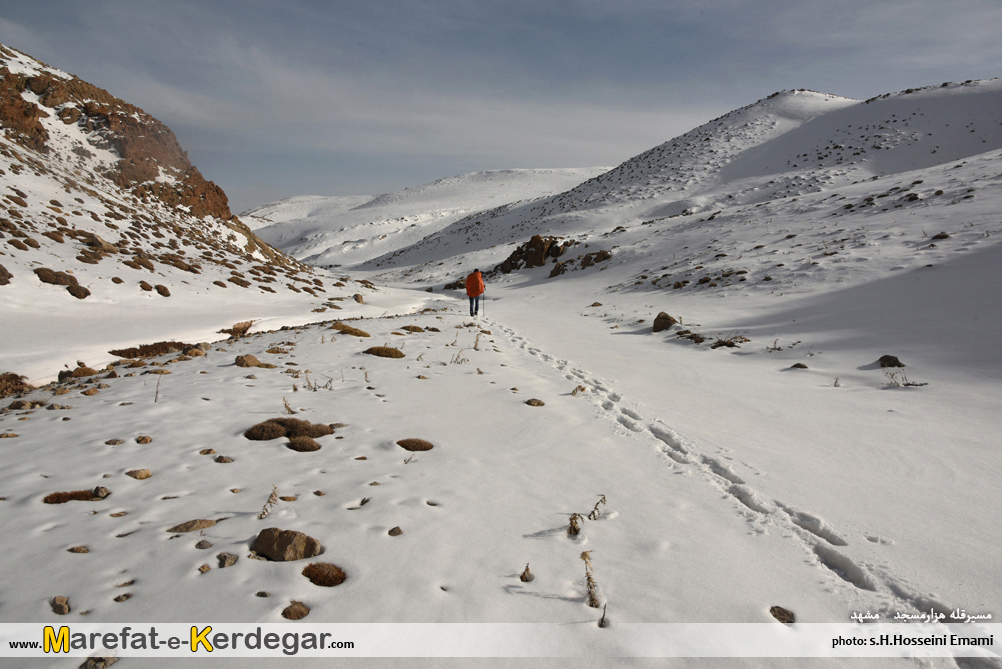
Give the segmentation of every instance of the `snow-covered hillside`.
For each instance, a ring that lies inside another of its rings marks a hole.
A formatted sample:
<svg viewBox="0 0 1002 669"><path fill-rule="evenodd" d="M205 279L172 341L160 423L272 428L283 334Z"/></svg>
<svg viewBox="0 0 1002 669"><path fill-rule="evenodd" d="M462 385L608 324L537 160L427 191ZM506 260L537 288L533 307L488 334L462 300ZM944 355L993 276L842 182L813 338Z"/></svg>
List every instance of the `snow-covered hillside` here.
<svg viewBox="0 0 1002 669"><path fill-rule="evenodd" d="M498 170L464 174L372 198L299 196L261 207L243 214L261 238L292 256L316 266L357 264L418 242L472 212L518 202L529 201L560 192L607 170L606 168Z"/></svg>
<svg viewBox="0 0 1002 669"><path fill-rule="evenodd" d="M545 200L480 212L459 220L435 236L371 262L370 267L412 266L439 261L456 255L524 241L532 234L569 236L583 241L593 234L647 222L654 231L693 223L691 217L712 215L758 218L768 215L770 204L820 194L831 196L843 188L870 179L941 165L1002 149L1002 79L936 86L858 101L807 91L783 91L712 121L629 160L610 171ZM493 250L494 257L507 255L501 247Z"/></svg>

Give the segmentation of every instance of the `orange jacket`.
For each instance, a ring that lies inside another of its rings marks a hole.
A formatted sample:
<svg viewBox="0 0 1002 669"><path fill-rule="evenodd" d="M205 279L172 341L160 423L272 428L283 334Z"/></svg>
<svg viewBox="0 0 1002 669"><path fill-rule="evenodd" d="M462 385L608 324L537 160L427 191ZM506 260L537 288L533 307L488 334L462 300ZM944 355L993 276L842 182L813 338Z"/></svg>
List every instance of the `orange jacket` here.
<svg viewBox="0 0 1002 669"><path fill-rule="evenodd" d="M483 294L485 290L485 287L482 276L480 272L471 272L466 278L465 285L468 296L475 297Z"/></svg>

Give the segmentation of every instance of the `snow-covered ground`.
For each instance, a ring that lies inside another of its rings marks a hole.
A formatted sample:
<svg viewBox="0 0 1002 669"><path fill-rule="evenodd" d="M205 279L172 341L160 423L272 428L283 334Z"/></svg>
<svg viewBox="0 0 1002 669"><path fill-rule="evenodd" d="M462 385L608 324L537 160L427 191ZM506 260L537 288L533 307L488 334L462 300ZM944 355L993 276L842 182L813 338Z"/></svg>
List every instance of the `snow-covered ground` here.
<svg viewBox="0 0 1002 669"><path fill-rule="evenodd" d="M348 297L368 277L378 287L323 313L275 312L252 331L339 317L372 334L362 339L330 329L331 321L214 344L206 356L164 364L169 376L118 367L119 376L57 395L45 388L30 396L73 408L13 410L0 417L0 469L0 495L9 541L0 559L3 622L60 621L87 611L87 622L204 620L282 622L281 611L294 599L311 607L307 622L552 622L576 625L577 649L596 651L621 622L770 622L770 606L787 607L803 622L849 622L852 613L953 612L999 615L1002 471L1002 357L993 339L1002 327L1002 188L1002 85L996 80L904 93L866 103L806 92L786 93L734 112L558 196L470 216L361 266L337 269L355 281L328 296ZM336 588L318 588L301 575L304 564L250 560L249 545L267 527L298 530L317 538L349 578ZM579 243L539 268L488 275L487 301L478 319L470 319L464 294L441 287L477 266L489 271L532 234L556 234ZM242 433L254 424L288 414L303 420L342 424L313 453L288 450L283 439L251 442ZM101 319L78 319L40 352L54 373L76 355L55 346L81 338L114 342L124 320L109 309ZM598 629L599 611L588 607L582 551L588 551L611 627ZM192 324L221 308L193 291L171 301ZM44 505L47 493L109 487L102 501ZM873 661L873 666L984 667L963 659ZM156 338L204 339L165 315ZM868 128L866 155L845 154L850 126ZM226 521L179 537L165 530L191 518ZM583 520L578 538L566 534L571 513L588 514L604 494L598 520ZM225 320L260 318L260 306L230 304ZM589 657L584 666L648 666L648 661ZM435 448L410 456L395 441L426 438ZM374 358L363 350L382 344L402 349L403 359ZM804 666L803 659L731 661L742 666ZM60 620L48 603L56 595L68 596L72 612ZM276 365L272 370L234 366L242 353ZM576 256L602 250L612 257L582 270ZM662 310L681 322L655 334L652 322ZM27 338L2 353L4 370L28 347ZM882 355L898 356L906 368L880 368ZM235 565L217 568L220 551L240 556ZM283 498L259 519L274 485ZM479 666L523 666L527 661L483 661ZM687 330L707 337L701 345L677 335ZM137 481L124 472L146 468L153 476ZM568 272L548 278L556 262L568 262ZM154 660L128 659L130 666L164 666ZM680 665L719 666L720 660L691 660ZM527 562L536 580L518 579ZM897 143L899 117L910 125ZM738 346L710 348L720 338Z"/></svg>

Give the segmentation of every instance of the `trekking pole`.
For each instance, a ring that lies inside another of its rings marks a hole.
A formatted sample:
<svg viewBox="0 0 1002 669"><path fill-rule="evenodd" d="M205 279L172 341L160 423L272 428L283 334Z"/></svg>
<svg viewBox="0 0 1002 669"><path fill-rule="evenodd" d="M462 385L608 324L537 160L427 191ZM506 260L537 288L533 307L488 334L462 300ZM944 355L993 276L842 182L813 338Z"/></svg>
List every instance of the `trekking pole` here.
<svg viewBox="0 0 1002 669"><path fill-rule="evenodd" d="M484 290L483 297L483 316L485 320L486 318L486 290Z"/></svg>

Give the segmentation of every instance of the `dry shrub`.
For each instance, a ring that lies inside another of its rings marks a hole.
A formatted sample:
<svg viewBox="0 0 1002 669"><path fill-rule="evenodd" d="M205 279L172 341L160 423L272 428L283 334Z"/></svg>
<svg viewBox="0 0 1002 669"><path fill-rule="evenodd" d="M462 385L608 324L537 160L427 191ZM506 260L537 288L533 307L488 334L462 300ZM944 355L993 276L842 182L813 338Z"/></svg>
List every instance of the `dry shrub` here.
<svg viewBox="0 0 1002 669"><path fill-rule="evenodd" d="M93 490L76 490L78 491L58 492L52 493L43 498L43 503L50 504L61 504L70 501L96 501L103 498L95 496Z"/></svg>
<svg viewBox="0 0 1002 669"><path fill-rule="evenodd" d="M10 372L0 374L0 398L4 398L34 390L34 387L24 382L25 377Z"/></svg>
<svg viewBox="0 0 1002 669"><path fill-rule="evenodd" d="M344 334L359 337L370 337L370 334L360 329L348 325L341 322L335 322L330 329L338 331Z"/></svg>
<svg viewBox="0 0 1002 669"><path fill-rule="evenodd" d="M162 341L151 344L146 344L126 349L115 350L109 351L109 354L123 358L143 358L154 357L181 352L197 345L180 342L170 341Z"/></svg>
<svg viewBox="0 0 1002 669"><path fill-rule="evenodd" d="M73 276L64 272L60 272L54 271L48 268L41 267L35 269L34 272L41 282L53 285L68 286L78 285L77 279Z"/></svg>
<svg viewBox="0 0 1002 669"><path fill-rule="evenodd" d="M425 330L419 326L413 325L409 325L401 328L403 330L413 333L423 333Z"/></svg>
<svg viewBox="0 0 1002 669"><path fill-rule="evenodd" d="M310 437L301 436L299 437L292 437L285 447L298 452L310 452L319 450L322 447Z"/></svg>
<svg viewBox="0 0 1002 669"><path fill-rule="evenodd" d="M233 339L239 339L247 334L255 321L251 320L237 323L230 328L225 328L216 332L229 335Z"/></svg>
<svg viewBox="0 0 1002 669"><path fill-rule="evenodd" d="M314 424L304 420L289 418L274 418L249 428L244 434L247 439L254 440L269 440L281 437L287 437L291 439L305 437L310 439L332 434L335 430L326 424Z"/></svg>
<svg viewBox="0 0 1002 669"><path fill-rule="evenodd" d="M345 581L347 577L344 571L336 565L329 563L313 563L304 568L302 574L308 578L315 585L326 587L331 587L339 585Z"/></svg>
<svg viewBox="0 0 1002 669"><path fill-rule="evenodd" d="M425 451L433 449L433 444L423 439L411 438L398 440L396 443L407 451Z"/></svg>
<svg viewBox="0 0 1002 669"><path fill-rule="evenodd" d="M363 353L379 357L390 358L402 358L406 356L403 351L396 348L384 346L378 346L366 349Z"/></svg>
<svg viewBox="0 0 1002 669"><path fill-rule="evenodd" d="M84 299L89 296L90 296L91 292L86 288L82 286L76 285L67 286L67 291L73 296L78 299Z"/></svg>

